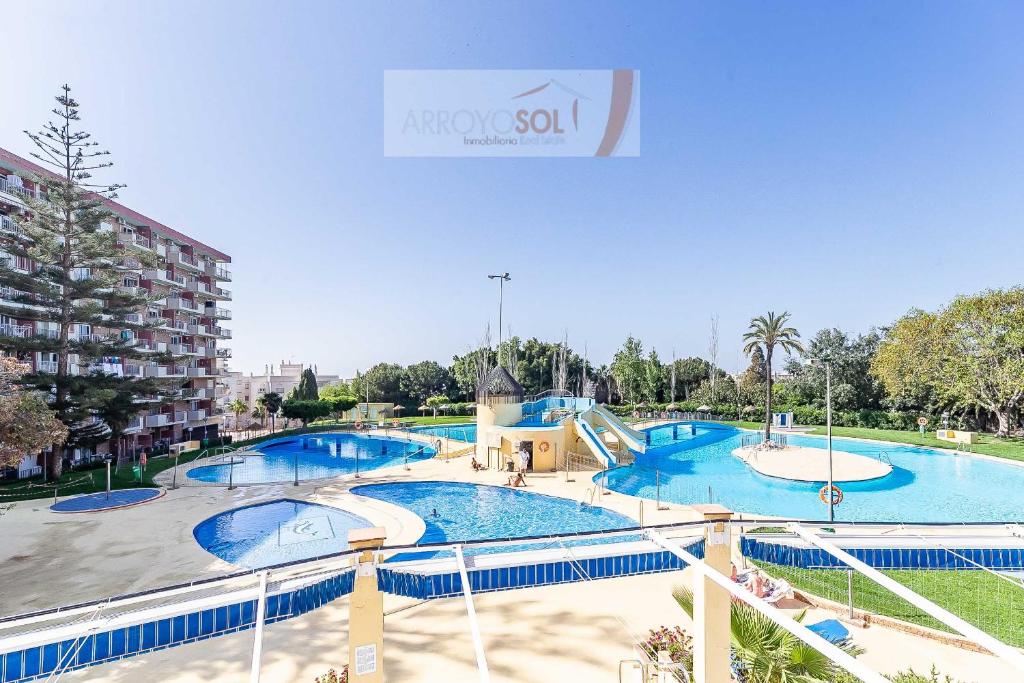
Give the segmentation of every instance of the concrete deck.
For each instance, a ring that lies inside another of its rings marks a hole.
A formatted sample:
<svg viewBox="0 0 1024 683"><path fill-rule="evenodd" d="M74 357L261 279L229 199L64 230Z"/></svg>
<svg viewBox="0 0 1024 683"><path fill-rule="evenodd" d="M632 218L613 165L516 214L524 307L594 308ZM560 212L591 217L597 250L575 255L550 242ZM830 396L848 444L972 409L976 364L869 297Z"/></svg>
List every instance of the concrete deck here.
<svg viewBox="0 0 1024 683"><path fill-rule="evenodd" d="M780 449L762 450L755 447L733 449L732 454L742 460L755 471L766 476L797 481L816 482L828 482L829 453L825 449L797 446L789 446ZM870 457L833 449L832 458L833 482L862 481L884 477L892 472L892 466Z"/></svg>

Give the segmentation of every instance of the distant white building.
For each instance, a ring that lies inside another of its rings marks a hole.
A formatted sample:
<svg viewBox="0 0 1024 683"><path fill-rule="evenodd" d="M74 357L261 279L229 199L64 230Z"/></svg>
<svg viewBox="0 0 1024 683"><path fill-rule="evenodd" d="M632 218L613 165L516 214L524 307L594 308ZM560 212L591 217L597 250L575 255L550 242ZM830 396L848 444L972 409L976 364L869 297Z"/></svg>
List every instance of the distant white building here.
<svg viewBox="0 0 1024 683"><path fill-rule="evenodd" d="M240 372L228 372L224 380L226 391L222 400L228 424L234 429L234 415L226 407L238 397L249 406L250 410L257 405L257 400L263 395L269 393L277 393L284 397L299 384L302 373L307 367L312 369L317 378L318 388L340 381L342 377L335 375L318 374L317 365L305 365L301 363L289 363L282 361L276 373L273 363L266 365L263 374L252 373L247 376ZM243 417L243 427L248 421Z"/></svg>

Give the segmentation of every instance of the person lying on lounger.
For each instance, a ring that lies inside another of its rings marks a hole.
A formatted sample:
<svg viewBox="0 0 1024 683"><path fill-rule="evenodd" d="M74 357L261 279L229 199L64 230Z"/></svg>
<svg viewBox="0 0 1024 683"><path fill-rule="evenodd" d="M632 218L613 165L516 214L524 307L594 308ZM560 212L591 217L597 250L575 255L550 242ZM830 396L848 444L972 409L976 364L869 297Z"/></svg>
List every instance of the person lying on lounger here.
<svg viewBox="0 0 1024 683"><path fill-rule="evenodd" d="M510 475L508 479L507 486L516 487L525 487L526 485L524 473L521 471L514 476Z"/></svg>

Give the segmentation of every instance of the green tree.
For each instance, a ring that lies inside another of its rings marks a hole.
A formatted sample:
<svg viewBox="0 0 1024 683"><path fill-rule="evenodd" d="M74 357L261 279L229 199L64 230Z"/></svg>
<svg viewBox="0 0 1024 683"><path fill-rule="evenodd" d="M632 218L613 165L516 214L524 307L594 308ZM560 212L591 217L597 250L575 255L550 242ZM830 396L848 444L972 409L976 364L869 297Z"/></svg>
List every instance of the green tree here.
<svg viewBox="0 0 1024 683"><path fill-rule="evenodd" d="M152 396L156 382L127 377L114 392L104 374L98 370L82 375L73 366L88 368L106 357L142 360L141 352L129 343L133 333L149 328L136 313L154 298L120 288L125 260L104 198L114 198L121 185L90 183L91 172L111 166L88 133L78 128L79 106L65 84L53 112L56 118L29 137L38 150L31 155L52 171L29 177L39 191L25 198L27 212L14 216L16 230L0 232L0 251L9 255L0 261L0 285L15 290L14 305L0 304L0 313L34 321L36 334L0 337L0 350L19 356L39 352L56 357L56 371L26 375L22 380L50 397L50 406L69 431L62 447L92 446L117 434L117 426L103 422L104 400L117 400L125 392L138 398ZM61 475L62 457L48 459L48 474L55 479ZM153 257L139 254L135 260L147 266ZM105 410L110 415L119 412L111 406Z"/></svg>
<svg viewBox="0 0 1024 683"><path fill-rule="evenodd" d="M745 603L733 601L730 608L731 647L734 659L742 672L742 680L749 683L832 683L845 677L847 673L826 655L808 645L784 629L776 622ZM686 613L692 617L694 612L693 595L687 588L676 588L673 592L673 597ZM864 650L855 645L847 643L838 646L852 656L858 656ZM793 618L800 623L805 618L806 612L802 612Z"/></svg>
<svg viewBox="0 0 1024 683"><path fill-rule="evenodd" d="M400 378L400 392L417 405L423 402L429 396L439 393L446 394L453 388L455 381L450 372L445 368L436 362L427 360L406 367Z"/></svg>
<svg viewBox="0 0 1024 683"><path fill-rule="evenodd" d="M282 407L282 414L288 419L298 419L302 421L303 427L306 427L310 421L327 416L332 412L332 406L328 401L314 400L316 401L288 399L283 402Z"/></svg>
<svg viewBox="0 0 1024 683"><path fill-rule="evenodd" d="M643 395L648 402L654 403L659 401L663 394L665 378L663 368L656 350L652 349L644 365L643 388Z"/></svg>
<svg viewBox="0 0 1024 683"><path fill-rule="evenodd" d="M643 355L642 341L631 336L628 336L622 347L615 354L610 369L624 400L635 404L641 393L645 374L646 364Z"/></svg>
<svg viewBox="0 0 1024 683"><path fill-rule="evenodd" d="M962 409L978 408L995 416L998 435L1006 435L1024 397L1024 287L1005 290L988 290L975 295L957 297L945 308L935 313L914 311L895 323L873 360L872 371L880 378L891 396L930 390L942 401Z"/></svg>
<svg viewBox="0 0 1024 683"><path fill-rule="evenodd" d="M799 341L800 334L795 328L786 326L790 316L787 311L778 316L770 310L767 316L759 316L751 320L748 332L744 334L744 353L751 355L758 349L764 358L766 391L765 396L765 443L770 441L772 394L773 379L772 374L772 363L776 346L789 354L804 352L803 347Z"/></svg>
<svg viewBox="0 0 1024 683"><path fill-rule="evenodd" d="M840 410L867 409L879 409L885 397L884 385L871 372L871 363L881 342L881 336L875 331L852 338L840 329L822 329L808 342L806 351L801 359L792 358L785 368L792 378L785 382L788 402L803 405L824 406L825 392L825 370L820 364L811 365L803 361L807 358L828 358L832 369L832 392L833 408Z"/></svg>
<svg viewBox="0 0 1024 683"><path fill-rule="evenodd" d="M56 416L41 393L27 390L18 384L18 380L29 370L28 366L8 357L0 357L0 467L16 467L26 455L38 453L45 448L60 445L67 436L67 428Z"/></svg>
<svg viewBox="0 0 1024 683"><path fill-rule="evenodd" d="M459 392L470 400L475 400L477 385L477 373L478 359L486 355L488 362L488 367L493 367L496 360L496 353L492 350L483 346L472 350L461 356L454 356L450 371L454 378Z"/></svg>
<svg viewBox="0 0 1024 683"><path fill-rule="evenodd" d="M361 381L361 390L356 395L364 399L368 393L370 402L379 402L402 403L406 398L402 395L401 382L404 371L400 365L391 363L378 363L372 367L363 375L357 378Z"/></svg>
<svg viewBox="0 0 1024 683"><path fill-rule="evenodd" d="M449 403L450 399L444 395L435 395L427 398L424 404L432 409L434 418L437 418L437 410L442 406Z"/></svg>
<svg viewBox="0 0 1024 683"><path fill-rule="evenodd" d="M683 389L683 398L688 401L696 388L704 381L711 378L712 365L707 361L698 357L688 357L675 360L677 385Z"/></svg>
<svg viewBox="0 0 1024 683"><path fill-rule="evenodd" d="M339 419L358 404L358 399L354 396L342 394L334 394L321 399L329 404L331 408L331 412L337 415Z"/></svg>
<svg viewBox="0 0 1024 683"><path fill-rule="evenodd" d="M249 410L248 404L240 398L234 398L227 407L235 416L235 429L238 430L241 428L240 421L240 416Z"/></svg>
<svg viewBox="0 0 1024 683"><path fill-rule="evenodd" d="M319 391L316 376L314 372L311 368L306 368L301 372L299 384L296 387L294 399L300 400L315 401L319 399Z"/></svg>
<svg viewBox="0 0 1024 683"><path fill-rule="evenodd" d="M260 396L257 401L264 409L267 415L269 415L271 420L271 433L275 432L275 418L281 408L283 398L278 392L269 392Z"/></svg>

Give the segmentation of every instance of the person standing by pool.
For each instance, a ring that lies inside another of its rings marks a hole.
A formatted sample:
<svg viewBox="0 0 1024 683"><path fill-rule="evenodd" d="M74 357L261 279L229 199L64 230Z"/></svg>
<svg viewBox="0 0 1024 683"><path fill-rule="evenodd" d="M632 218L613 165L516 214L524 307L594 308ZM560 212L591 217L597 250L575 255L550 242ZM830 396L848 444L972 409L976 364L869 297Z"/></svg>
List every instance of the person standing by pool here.
<svg viewBox="0 0 1024 683"><path fill-rule="evenodd" d="M520 442L518 454L519 466L519 471L525 474L528 468L530 457L523 442Z"/></svg>

